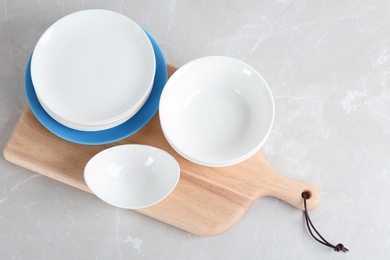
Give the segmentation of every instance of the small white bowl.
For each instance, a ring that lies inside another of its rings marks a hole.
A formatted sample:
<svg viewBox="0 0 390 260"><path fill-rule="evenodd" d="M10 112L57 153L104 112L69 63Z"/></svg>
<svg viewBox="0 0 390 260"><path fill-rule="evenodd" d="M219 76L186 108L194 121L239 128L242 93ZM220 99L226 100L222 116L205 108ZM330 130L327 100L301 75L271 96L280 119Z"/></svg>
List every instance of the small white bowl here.
<svg viewBox="0 0 390 260"><path fill-rule="evenodd" d="M147 207L155 204L161 201L169 195L177 185L180 175L180 167L176 160L168 153L160 149L154 147L143 145L128 144L124 145L115 146L102 151L89 160L84 170L84 178L89 188L97 197L110 204L117 207L129 209L137 209Z"/></svg>
<svg viewBox="0 0 390 260"><path fill-rule="evenodd" d="M124 15L112 11L95 9L76 12L66 16L56 22L46 30L39 40L33 52L31 63L31 76L37 96L44 107L48 109L55 118L60 119L61 123L71 128L75 126L98 127L111 124L133 116L143 105L151 92L154 80L156 65L153 47L147 35L139 25Z"/></svg>
<svg viewBox="0 0 390 260"><path fill-rule="evenodd" d="M274 103L271 91L267 84L260 74L251 67L243 62L229 57L211 56L198 59L188 63L176 71L168 81L162 93L159 109L160 120L163 132L170 145L182 156L195 163L207 166L217 167L234 165L247 159L259 150L269 135L274 119Z"/></svg>

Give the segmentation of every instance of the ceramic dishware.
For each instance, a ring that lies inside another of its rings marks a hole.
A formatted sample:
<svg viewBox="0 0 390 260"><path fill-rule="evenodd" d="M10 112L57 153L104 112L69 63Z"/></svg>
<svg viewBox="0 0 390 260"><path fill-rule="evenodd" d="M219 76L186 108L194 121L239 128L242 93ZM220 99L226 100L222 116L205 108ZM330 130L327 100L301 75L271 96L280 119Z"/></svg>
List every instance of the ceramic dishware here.
<svg viewBox="0 0 390 260"><path fill-rule="evenodd" d="M219 56L209 56L192 61L180 68L171 76L166 85L161 96L159 111L162 130L168 142L180 155L193 162L202 165L216 167L234 165L247 159L260 149L268 136L272 126L274 117L274 103L270 89L265 81L257 71L243 62L232 58Z"/></svg>
<svg viewBox="0 0 390 260"><path fill-rule="evenodd" d="M64 126L50 116L43 108L37 97L30 73L31 61L31 56L27 65L25 75L25 88L27 100L30 106L32 111L41 124L52 133L63 139L76 143L90 145L98 145L110 143L123 139L135 133L147 124L154 116L158 108L161 93L164 87L168 77L166 62L163 53L156 40L145 30L144 30L152 43L154 49L156 61L156 70L153 88L147 100L140 110L133 116L122 124L109 129L97 131L81 131Z"/></svg>
<svg viewBox="0 0 390 260"><path fill-rule="evenodd" d="M84 170L84 178L91 191L102 200L116 207L131 209L137 209L147 207L155 204L161 201L171 193L179 181L180 173L180 167L176 160L168 153L158 148L144 145L130 144L115 146L102 151L90 159Z"/></svg>
<svg viewBox="0 0 390 260"><path fill-rule="evenodd" d="M125 117L119 118L113 121L98 125L82 125L76 124L66 121L63 120L54 113L47 107L46 107L44 103L40 101L38 95L37 98L40 104L47 114L56 121L61 124L75 130L86 131L90 132L106 130L113 128L123 123L131 118L132 114Z"/></svg>
<svg viewBox="0 0 390 260"><path fill-rule="evenodd" d="M128 119L138 112L147 99L152 89L156 66L153 47L148 37L140 26L129 18L121 14L112 11L95 9L76 12L62 18L49 27L41 37L35 47L31 62L31 75L37 97L49 114L63 125L78 130L103 130L117 125Z"/></svg>

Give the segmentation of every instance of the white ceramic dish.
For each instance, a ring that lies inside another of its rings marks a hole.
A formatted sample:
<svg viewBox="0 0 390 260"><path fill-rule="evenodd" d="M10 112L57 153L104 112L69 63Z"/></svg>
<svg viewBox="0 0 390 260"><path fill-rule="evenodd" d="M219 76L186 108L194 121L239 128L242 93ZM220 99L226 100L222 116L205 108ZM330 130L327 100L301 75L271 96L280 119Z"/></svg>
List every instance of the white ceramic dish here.
<svg viewBox="0 0 390 260"><path fill-rule="evenodd" d="M260 74L251 67L243 62L229 57L212 56L198 59L186 64L174 73L165 86L160 101L159 114L163 132L170 145L182 156L195 163L207 166L219 167L232 165L244 161L260 149L268 136L272 126L274 117L274 104L272 94L267 84Z"/></svg>
<svg viewBox="0 0 390 260"><path fill-rule="evenodd" d="M85 131L89 131L89 132L93 131L97 131L106 130L117 126L121 124L129 119L133 116L133 114L129 114L124 116L121 116L123 117L107 123L96 125L80 125L69 122L64 120L48 108L46 107L44 103L40 101L39 97L37 97L37 98L41 105L48 115L61 124L76 130ZM137 111L141 108L143 107L141 105Z"/></svg>
<svg viewBox="0 0 390 260"><path fill-rule="evenodd" d="M180 167L176 160L168 153L160 149L154 147L143 145L128 144L109 148L95 155L87 164L84 171L84 177L88 186L94 194L104 201L117 207L131 209L137 209L147 207L155 204L161 201L169 195L177 185L180 175Z"/></svg>
<svg viewBox="0 0 390 260"><path fill-rule="evenodd" d="M105 125L120 120L125 117L129 118L139 110L147 99L152 88L156 65L153 47L149 39L140 26L126 16L108 10L85 10L68 15L54 23L40 38L34 50L31 66L32 79L38 99L58 118L64 123L68 122L72 125L91 126Z"/></svg>

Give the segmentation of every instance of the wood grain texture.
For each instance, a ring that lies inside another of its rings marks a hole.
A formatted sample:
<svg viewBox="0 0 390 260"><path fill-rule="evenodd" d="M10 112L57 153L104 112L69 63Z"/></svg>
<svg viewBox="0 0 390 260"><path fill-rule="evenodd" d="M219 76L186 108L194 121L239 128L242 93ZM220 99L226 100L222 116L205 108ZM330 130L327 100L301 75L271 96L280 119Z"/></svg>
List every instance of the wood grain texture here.
<svg viewBox="0 0 390 260"><path fill-rule="evenodd" d="M264 196L272 196L280 199L298 208L303 210L303 200L300 193L308 190L311 194L311 198L307 201L309 210L316 208L320 201L320 191L312 185L287 178L274 171L267 162L261 150L244 162L233 166L217 168L207 167L192 163L182 157L173 150L166 140L161 130L158 113L153 118L145 127L133 135L121 141L105 145L92 146L76 144L62 139L54 135L41 125L32 112L29 106L26 106L19 119L3 151L4 156L8 161L87 192L91 192L86 185L83 176L84 166L95 154L109 147L121 144L145 144L160 148L168 152L179 162L181 169L180 181L175 189L168 197L158 204L136 211L176 227L201 236L213 236L225 232L237 223L256 200ZM169 76L177 69L172 66L168 65Z"/></svg>

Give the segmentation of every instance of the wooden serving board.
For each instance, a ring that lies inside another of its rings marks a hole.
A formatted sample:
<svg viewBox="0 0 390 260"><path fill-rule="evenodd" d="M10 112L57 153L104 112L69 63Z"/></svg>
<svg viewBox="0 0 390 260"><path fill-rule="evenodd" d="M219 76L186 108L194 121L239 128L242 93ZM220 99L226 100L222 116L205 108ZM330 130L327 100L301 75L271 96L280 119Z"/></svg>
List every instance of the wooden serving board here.
<svg viewBox="0 0 390 260"><path fill-rule="evenodd" d="M320 199L320 192L316 187L284 177L273 170L267 162L261 150L249 159L237 165L219 168L214 168L197 165L183 158L173 150L166 140L161 130L158 113L154 117L146 126L135 134L121 141L105 145L93 146L76 144L62 139L54 135L41 125L32 112L29 106L26 106L19 119L3 151L5 157L8 161L87 192L91 192L84 181L83 175L84 167L89 160L96 154L106 148L121 144L144 144L153 146L163 149L171 154L179 162L181 169L181 175L178 185L168 197L158 204L136 211L176 227L201 236L212 236L220 234L226 231L238 222L256 200L264 196L273 196L289 203L299 209L303 209L303 200L300 194L304 191L309 191L311 196L308 202L309 211L318 206ZM170 76L176 69L168 64L168 71Z"/></svg>

